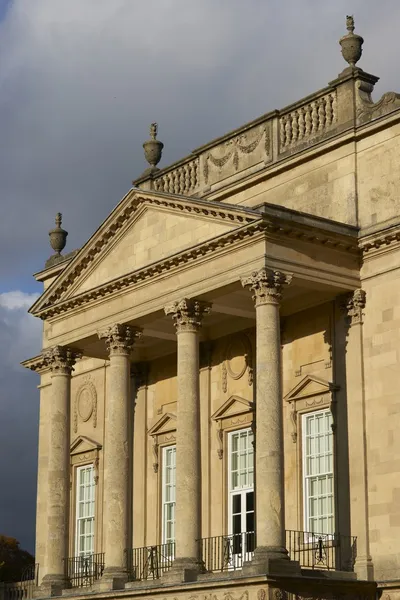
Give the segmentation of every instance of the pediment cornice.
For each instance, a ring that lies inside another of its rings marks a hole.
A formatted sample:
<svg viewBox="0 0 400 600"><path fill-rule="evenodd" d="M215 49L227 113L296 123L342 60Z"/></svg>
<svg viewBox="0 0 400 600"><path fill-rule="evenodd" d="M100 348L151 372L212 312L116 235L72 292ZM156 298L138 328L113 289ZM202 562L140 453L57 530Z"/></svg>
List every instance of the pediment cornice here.
<svg viewBox="0 0 400 600"><path fill-rule="evenodd" d="M45 308L60 301L65 293L73 284L80 275L111 242L130 218L145 206L163 210L175 211L181 214L196 218L217 220L241 227L260 219L260 214L252 209L230 205L157 192L146 192L132 188L95 233L81 249L61 274L32 306L29 312L36 315Z"/></svg>

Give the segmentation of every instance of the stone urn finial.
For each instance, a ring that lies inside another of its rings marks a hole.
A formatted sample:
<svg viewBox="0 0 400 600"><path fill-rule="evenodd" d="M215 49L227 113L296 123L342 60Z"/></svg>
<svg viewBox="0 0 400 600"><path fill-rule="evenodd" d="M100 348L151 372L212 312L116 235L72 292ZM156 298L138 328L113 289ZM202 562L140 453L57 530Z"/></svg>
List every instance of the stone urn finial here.
<svg viewBox="0 0 400 600"><path fill-rule="evenodd" d="M66 240L68 232L61 228L62 220L62 213L57 213L55 220L56 227L49 232L50 244L54 251L56 255L60 255L66 244Z"/></svg>
<svg viewBox="0 0 400 600"><path fill-rule="evenodd" d="M362 53L362 46L364 39L360 36L354 33L355 26L354 25L354 17L351 15L346 15L346 25L348 33L339 40L339 42L342 48L342 55L344 59L348 62L351 68L354 68L356 64L361 57Z"/></svg>
<svg viewBox="0 0 400 600"><path fill-rule="evenodd" d="M144 142L143 145L145 157L150 166L145 173L152 173L159 170L157 166L156 166L159 162L161 160L162 152L164 145L161 141L157 140L157 135L158 127L157 123L152 123L150 127L150 139Z"/></svg>

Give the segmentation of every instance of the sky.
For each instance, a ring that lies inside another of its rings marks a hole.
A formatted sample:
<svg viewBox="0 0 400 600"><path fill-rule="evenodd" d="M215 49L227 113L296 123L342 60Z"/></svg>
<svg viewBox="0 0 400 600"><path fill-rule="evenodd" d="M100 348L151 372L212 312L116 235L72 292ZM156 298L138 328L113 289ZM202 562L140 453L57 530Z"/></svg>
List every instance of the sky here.
<svg viewBox="0 0 400 600"><path fill-rule="evenodd" d="M59 210L63 215L63 226L69 233L66 252L82 246L146 167L142 149L150 123L157 120L164 149L161 167L189 154L191 150L271 110L283 107L325 86L345 67L337 40L345 33L345 15L355 14L356 30L365 39L363 56L358 66L382 78L376 87L375 100L386 90L400 91L398 24L400 20L400 0L385 0L385 6L371 0L161 0L0 0L0 469L0 533L17 537L25 549L34 550L36 476L37 472L38 376L21 368L20 361L36 355L41 351L41 323L26 312L42 289L31 275L41 270L51 253L47 235Z"/></svg>

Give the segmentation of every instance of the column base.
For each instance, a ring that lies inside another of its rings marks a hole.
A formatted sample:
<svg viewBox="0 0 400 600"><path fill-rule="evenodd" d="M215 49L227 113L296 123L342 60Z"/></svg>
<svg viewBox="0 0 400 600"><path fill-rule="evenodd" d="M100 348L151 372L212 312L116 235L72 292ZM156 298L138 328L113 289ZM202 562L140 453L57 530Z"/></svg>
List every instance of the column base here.
<svg viewBox="0 0 400 600"><path fill-rule="evenodd" d="M162 581L168 583L179 583L196 581L198 576L202 569L198 560L190 558L178 558L175 559L171 568L168 572L164 573L162 577Z"/></svg>
<svg viewBox="0 0 400 600"><path fill-rule="evenodd" d="M119 568L115 567L109 567L104 570L101 578L93 584L92 589L94 591L100 592L118 590L123 590L128 580L128 576L126 570Z"/></svg>
<svg viewBox="0 0 400 600"><path fill-rule="evenodd" d="M41 585L35 588L34 594L35 598L43 598L48 597L61 596L64 589L70 588L70 583L68 579L62 574L47 574L43 579Z"/></svg>
<svg viewBox="0 0 400 600"><path fill-rule="evenodd" d="M290 560L287 551L284 547L268 546L256 547L252 561L246 561L243 566L242 573L249 576L261 574L274 575L301 575L300 562Z"/></svg>
<svg viewBox="0 0 400 600"><path fill-rule="evenodd" d="M356 559L354 566L354 571L356 574L358 580L373 581L374 579L374 568L372 558L368 556L365 557L361 556Z"/></svg>

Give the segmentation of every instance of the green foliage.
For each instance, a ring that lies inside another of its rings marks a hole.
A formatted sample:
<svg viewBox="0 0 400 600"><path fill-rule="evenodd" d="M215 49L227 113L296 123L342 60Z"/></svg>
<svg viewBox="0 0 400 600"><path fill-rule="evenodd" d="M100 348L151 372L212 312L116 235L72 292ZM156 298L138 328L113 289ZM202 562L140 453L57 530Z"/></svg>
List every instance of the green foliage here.
<svg viewBox="0 0 400 600"><path fill-rule="evenodd" d="M7 582L11 582L20 581L28 568L34 567L35 561L34 557L28 552L21 549L19 541L14 538L0 534L0 581Z"/></svg>

